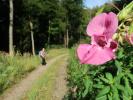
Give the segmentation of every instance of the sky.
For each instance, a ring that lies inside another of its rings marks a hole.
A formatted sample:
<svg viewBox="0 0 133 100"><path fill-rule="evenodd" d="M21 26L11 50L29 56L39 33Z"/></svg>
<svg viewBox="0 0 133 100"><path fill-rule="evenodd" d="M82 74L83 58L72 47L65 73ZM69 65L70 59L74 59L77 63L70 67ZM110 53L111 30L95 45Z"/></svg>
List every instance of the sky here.
<svg viewBox="0 0 133 100"><path fill-rule="evenodd" d="M89 8L92 8L96 6L100 6L109 1L110 0L84 0L84 5Z"/></svg>

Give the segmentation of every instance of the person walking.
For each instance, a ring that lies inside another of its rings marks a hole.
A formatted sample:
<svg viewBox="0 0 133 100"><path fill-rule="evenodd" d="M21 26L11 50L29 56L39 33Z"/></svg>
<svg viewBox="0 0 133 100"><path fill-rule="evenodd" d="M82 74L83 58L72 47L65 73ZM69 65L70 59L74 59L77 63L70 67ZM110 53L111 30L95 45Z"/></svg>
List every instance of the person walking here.
<svg viewBox="0 0 133 100"><path fill-rule="evenodd" d="M46 52L44 48L41 48L43 49L39 52L39 56L41 57L42 63L41 61L42 65L46 65L47 64L46 61Z"/></svg>

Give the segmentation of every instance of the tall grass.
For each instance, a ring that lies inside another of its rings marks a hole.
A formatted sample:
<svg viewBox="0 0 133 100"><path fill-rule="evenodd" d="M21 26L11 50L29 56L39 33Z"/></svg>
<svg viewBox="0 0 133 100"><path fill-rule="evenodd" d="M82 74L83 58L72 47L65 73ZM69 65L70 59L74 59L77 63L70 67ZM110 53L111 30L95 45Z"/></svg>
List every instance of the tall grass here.
<svg viewBox="0 0 133 100"><path fill-rule="evenodd" d="M9 55L1 54L0 55L0 93L2 93L5 89L9 88L9 87L17 82L25 76L26 74L30 72L38 66L40 62L39 59L39 57L37 56L32 56L29 54L25 54L22 56L18 54L13 57L7 56Z"/></svg>
<svg viewBox="0 0 133 100"><path fill-rule="evenodd" d="M4 91L5 90L14 84L16 84L18 82L27 75L27 74L33 70L41 64L41 60L37 54L37 56L33 56L27 53L26 53L22 56L21 54L17 53L14 57L10 57L9 55L2 53L0 53L0 93L1 95ZM65 53L66 51L66 49L52 49L47 51L47 56L46 61L47 61L57 56Z"/></svg>

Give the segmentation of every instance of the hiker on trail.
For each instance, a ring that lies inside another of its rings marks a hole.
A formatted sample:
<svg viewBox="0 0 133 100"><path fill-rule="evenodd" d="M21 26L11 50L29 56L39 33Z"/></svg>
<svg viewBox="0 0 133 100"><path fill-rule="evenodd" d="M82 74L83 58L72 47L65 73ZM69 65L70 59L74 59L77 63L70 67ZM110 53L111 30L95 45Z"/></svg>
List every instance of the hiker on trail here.
<svg viewBox="0 0 133 100"><path fill-rule="evenodd" d="M42 49L39 53L40 58L41 56L42 61L42 65L46 65L46 58L45 60L46 56L46 52L44 48L42 48Z"/></svg>

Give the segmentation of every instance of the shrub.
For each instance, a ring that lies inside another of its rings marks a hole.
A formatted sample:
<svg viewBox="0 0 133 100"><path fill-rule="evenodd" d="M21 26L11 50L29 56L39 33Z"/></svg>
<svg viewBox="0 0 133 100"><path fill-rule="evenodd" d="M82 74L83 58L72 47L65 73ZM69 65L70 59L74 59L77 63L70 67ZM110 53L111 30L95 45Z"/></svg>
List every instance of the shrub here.
<svg viewBox="0 0 133 100"><path fill-rule="evenodd" d="M98 66L90 65L80 65L78 61L75 56L75 50L73 47L70 51L71 59L70 58L70 63L68 67L68 79L69 83L68 84L69 88L69 92L68 93L65 97L64 99L74 100L72 99L79 100L132 100L133 98L133 61L132 54L133 56L132 46L127 44L121 46L117 52L117 56L116 60L111 61L103 65Z"/></svg>

